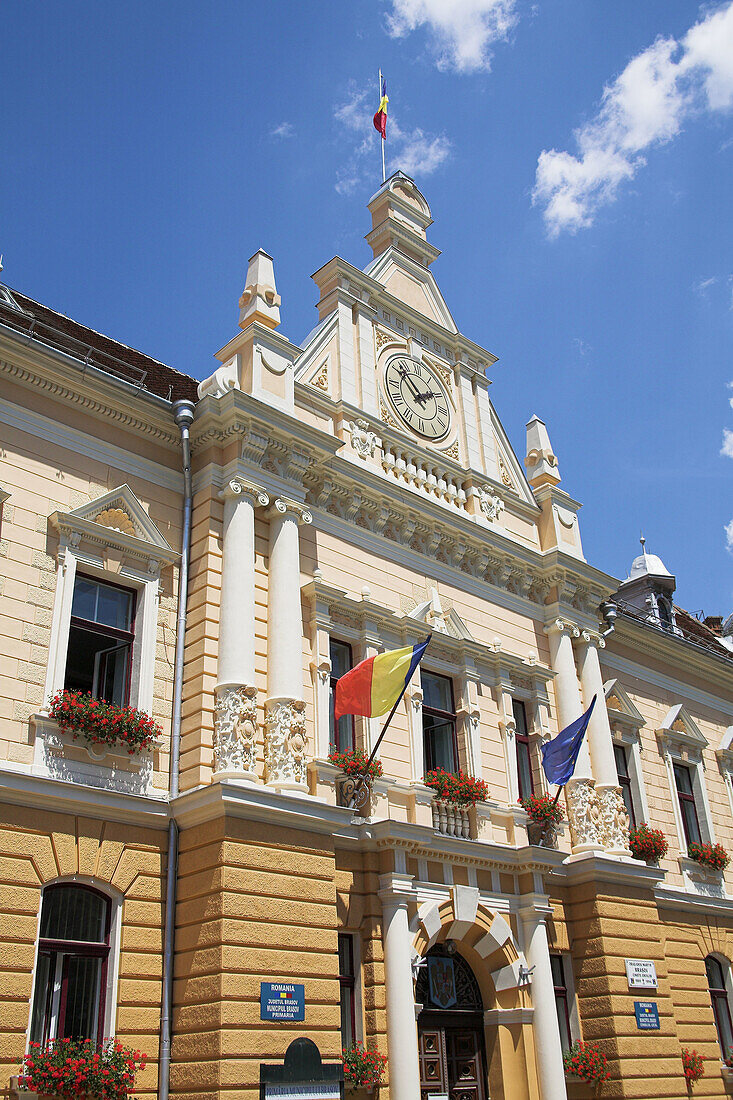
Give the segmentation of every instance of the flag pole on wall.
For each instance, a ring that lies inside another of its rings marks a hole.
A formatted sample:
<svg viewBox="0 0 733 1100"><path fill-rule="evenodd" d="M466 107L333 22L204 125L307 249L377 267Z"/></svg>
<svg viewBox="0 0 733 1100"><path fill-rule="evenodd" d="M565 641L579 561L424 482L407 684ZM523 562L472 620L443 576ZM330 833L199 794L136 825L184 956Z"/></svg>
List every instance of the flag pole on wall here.
<svg viewBox="0 0 733 1100"><path fill-rule="evenodd" d="M373 117L373 125L380 135L381 143L382 175L382 184L386 181L385 145L386 141L386 130L388 98L386 92L386 83L383 78L381 68L379 71L379 106L377 111Z"/></svg>

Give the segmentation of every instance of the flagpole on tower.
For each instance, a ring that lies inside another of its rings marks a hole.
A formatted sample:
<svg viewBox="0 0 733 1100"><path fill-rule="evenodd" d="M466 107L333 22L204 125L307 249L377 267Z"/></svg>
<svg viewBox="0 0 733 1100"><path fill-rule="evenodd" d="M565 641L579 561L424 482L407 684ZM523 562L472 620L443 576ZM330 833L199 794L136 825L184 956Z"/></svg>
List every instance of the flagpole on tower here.
<svg viewBox="0 0 733 1100"><path fill-rule="evenodd" d="M386 182L385 150L386 134L386 127L384 132L381 136L381 149L382 171L382 184ZM380 67L379 74L379 81L378 85L379 97L380 102L383 94L382 72Z"/></svg>

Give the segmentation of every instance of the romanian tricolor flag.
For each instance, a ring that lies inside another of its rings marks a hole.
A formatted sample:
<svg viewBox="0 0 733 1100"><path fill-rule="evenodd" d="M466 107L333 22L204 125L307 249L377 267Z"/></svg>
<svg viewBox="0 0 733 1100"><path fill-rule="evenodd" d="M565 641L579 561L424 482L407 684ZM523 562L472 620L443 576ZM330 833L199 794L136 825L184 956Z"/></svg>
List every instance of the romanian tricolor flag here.
<svg viewBox="0 0 733 1100"><path fill-rule="evenodd" d="M386 82L383 78L382 85L381 97L378 110L373 117L373 124L375 128L380 134L382 139L386 140L387 106L389 101L386 92Z"/></svg>
<svg viewBox="0 0 733 1100"><path fill-rule="evenodd" d="M334 715L336 722L342 715L353 714L374 717L387 713L399 700L424 654L430 641L430 635L423 643L382 653L367 659L338 679L335 692Z"/></svg>

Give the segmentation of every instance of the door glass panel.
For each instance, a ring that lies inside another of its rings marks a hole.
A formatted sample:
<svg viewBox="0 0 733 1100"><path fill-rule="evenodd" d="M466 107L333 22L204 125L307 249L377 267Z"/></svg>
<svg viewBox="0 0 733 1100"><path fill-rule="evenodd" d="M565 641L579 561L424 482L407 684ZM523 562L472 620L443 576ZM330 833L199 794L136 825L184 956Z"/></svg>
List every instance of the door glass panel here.
<svg viewBox="0 0 733 1100"><path fill-rule="evenodd" d="M102 958L94 957L69 955L66 960L65 991L62 995L63 1005L63 1023L60 1037L97 1040L97 1017L99 1009L99 995L101 979Z"/></svg>

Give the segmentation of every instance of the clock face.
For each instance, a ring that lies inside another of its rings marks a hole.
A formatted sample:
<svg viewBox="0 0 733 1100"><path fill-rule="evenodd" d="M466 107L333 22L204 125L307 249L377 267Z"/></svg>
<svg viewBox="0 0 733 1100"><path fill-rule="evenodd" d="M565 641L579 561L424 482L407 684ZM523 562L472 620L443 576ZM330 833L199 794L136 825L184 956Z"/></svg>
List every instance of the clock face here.
<svg viewBox="0 0 733 1100"><path fill-rule="evenodd" d="M398 355L391 358L386 365L384 376L385 387L394 408L400 418L411 430L429 440L440 440L447 434L451 425L450 402L444 387L433 371L423 363L406 355Z"/></svg>

